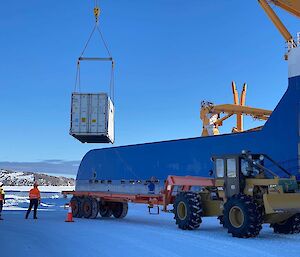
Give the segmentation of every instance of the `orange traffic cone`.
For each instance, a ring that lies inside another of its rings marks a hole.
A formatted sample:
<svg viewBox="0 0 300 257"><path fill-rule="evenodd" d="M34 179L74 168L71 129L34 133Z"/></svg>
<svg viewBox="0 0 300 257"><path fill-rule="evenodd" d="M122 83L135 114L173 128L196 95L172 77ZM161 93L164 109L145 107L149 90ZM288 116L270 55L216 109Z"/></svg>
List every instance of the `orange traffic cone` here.
<svg viewBox="0 0 300 257"><path fill-rule="evenodd" d="M72 208L70 204L69 206L67 216L67 217L65 221L66 222L74 222L72 212Z"/></svg>

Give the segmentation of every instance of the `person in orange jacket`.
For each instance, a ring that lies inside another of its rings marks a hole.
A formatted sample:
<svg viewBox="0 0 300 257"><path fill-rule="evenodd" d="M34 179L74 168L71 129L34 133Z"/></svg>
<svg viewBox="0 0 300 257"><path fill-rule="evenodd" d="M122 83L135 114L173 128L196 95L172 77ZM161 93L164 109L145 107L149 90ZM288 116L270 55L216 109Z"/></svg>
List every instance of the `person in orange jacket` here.
<svg viewBox="0 0 300 257"><path fill-rule="evenodd" d="M2 215L1 216L2 212L3 204L5 204L5 193L3 189L3 184L4 183L0 182L0 220L3 220Z"/></svg>
<svg viewBox="0 0 300 257"><path fill-rule="evenodd" d="M25 218L28 219L28 217L31 211L32 207L34 207L34 219L37 219L37 209L40 202L41 197L40 196L40 192L38 188L38 183L36 182L34 182L34 186L29 192L29 196L30 202L29 207L26 214Z"/></svg>

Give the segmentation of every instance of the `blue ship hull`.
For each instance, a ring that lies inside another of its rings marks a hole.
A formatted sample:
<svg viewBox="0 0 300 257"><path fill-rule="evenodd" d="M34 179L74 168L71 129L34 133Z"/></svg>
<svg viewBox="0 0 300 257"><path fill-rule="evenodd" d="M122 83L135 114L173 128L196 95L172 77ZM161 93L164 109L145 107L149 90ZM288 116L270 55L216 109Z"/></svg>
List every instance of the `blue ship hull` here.
<svg viewBox="0 0 300 257"><path fill-rule="evenodd" d="M289 78L289 84L287 90L263 128L259 131L184 139L125 146L91 150L86 154L82 160L78 171L76 185L76 190L85 191L107 191L133 193L145 193L147 190L147 180L154 177L158 180L157 193L162 187L164 181L168 175L193 176L209 177L209 172L213 167L211 160L211 156L216 155L240 153L243 150L249 150L254 153L265 153L281 164L292 173L297 176L299 175L298 165L299 161L299 123L300 83L300 76Z"/></svg>

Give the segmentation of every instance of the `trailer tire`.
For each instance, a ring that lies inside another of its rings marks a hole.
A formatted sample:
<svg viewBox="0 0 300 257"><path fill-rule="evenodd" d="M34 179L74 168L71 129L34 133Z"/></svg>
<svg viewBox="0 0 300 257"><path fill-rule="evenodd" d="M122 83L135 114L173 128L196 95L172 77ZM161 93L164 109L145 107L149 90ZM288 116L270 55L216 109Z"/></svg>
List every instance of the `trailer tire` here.
<svg viewBox="0 0 300 257"><path fill-rule="evenodd" d="M174 217L179 228L185 230L192 230L200 227L202 220L201 221L202 210L200 195L198 193L190 192L180 192L176 197L173 205L174 209L173 211L175 216Z"/></svg>
<svg viewBox="0 0 300 257"><path fill-rule="evenodd" d="M81 202L79 198L80 197L73 196L70 201L70 203L72 210L72 216L76 218L80 218L81 208Z"/></svg>
<svg viewBox="0 0 300 257"><path fill-rule="evenodd" d="M285 222L271 224L270 226L273 228L274 232L274 233L285 234L289 234L300 233L300 214L295 214L295 215L284 221Z"/></svg>
<svg viewBox="0 0 300 257"><path fill-rule="evenodd" d="M112 212L113 216L118 219L122 219L122 218L126 217L126 216L128 212L128 203L126 202L118 202L114 203L114 208L113 206Z"/></svg>
<svg viewBox="0 0 300 257"><path fill-rule="evenodd" d="M93 219L97 218L99 207L98 208L98 203L97 199L93 198L91 198L92 208L92 213L90 217L92 219Z"/></svg>
<svg viewBox="0 0 300 257"><path fill-rule="evenodd" d="M93 207L92 198L90 197L86 197L83 199L82 206L82 211L83 217L88 219L89 218L92 216Z"/></svg>
<svg viewBox="0 0 300 257"><path fill-rule="evenodd" d="M99 205L99 213L101 217L111 217L112 215L112 210L109 205L100 202Z"/></svg>
<svg viewBox="0 0 300 257"><path fill-rule="evenodd" d="M231 196L224 205L224 212L223 210L224 217L224 227L228 229L228 233L231 233L233 237L244 238L256 237L259 233L262 228L262 221L263 223L262 215L262 211L260 207L255 203L252 197L242 194Z"/></svg>

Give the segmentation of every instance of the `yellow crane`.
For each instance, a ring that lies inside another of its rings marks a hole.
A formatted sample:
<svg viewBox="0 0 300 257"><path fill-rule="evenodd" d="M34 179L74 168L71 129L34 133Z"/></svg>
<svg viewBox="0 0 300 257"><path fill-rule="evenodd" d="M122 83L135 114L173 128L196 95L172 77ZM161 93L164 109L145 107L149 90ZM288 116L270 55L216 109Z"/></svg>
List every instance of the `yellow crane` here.
<svg viewBox="0 0 300 257"><path fill-rule="evenodd" d="M234 100L234 104L228 104L214 105L213 103L206 101L202 101L201 105L200 118L202 121L202 136L211 136L220 134L219 127L223 125L223 122L232 116L236 114L236 126L232 130L233 133L242 132L244 131L243 126L243 115L247 115L253 117L254 119L266 121L271 115L272 111L253 107L245 106L247 85L245 84L243 85L243 89L241 94L240 101L239 100L238 93L236 87L235 82L232 82L232 91ZM257 127L247 130L257 130L262 127Z"/></svg>
<svg viewBox="0 0 300 257"><path fill-rule="evenodd" d="M300 17L300 1L298 0L258 0L259 3L263 9L279 31L284 38L287 43L289 48L295 48L299 42L296 42L291 34L272 8L269 4L270 3L281 8L286 11L296 16L296 17ZM289 58L287 57L289 56L285 55L285 59Z"/></svg>
<svg viewBox="0 0 300 257"><path fill-rule="evenodd" d="M235 83L232 83L232 88L234 100L234 104L229 104L215 105L211 102L203 101L201 105L200 117L203 124L202 136L218 135L219 131L218 127L223 125L223 122L232 116L236 114L236 127L232 128L232 132L243 132L243 115L249 115L258 120L267 120L273 111L245 106L246 90L246 84L244 84L240 102L238 96ZM299 46L300 42L300 36L296 42L293 37L286 27L275 12L271 7L270 4L277 6L293 15L300 18L300 0L257 0L267 15L284 38L287 44L289 50ZM256 130L262 128L260 127L249 129L252 130ZM284 59L288 60L288 54L286 54ZM221 117L222 113L225 116Z"/></svg>

